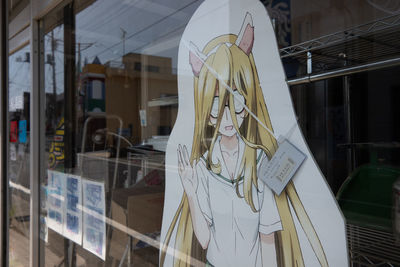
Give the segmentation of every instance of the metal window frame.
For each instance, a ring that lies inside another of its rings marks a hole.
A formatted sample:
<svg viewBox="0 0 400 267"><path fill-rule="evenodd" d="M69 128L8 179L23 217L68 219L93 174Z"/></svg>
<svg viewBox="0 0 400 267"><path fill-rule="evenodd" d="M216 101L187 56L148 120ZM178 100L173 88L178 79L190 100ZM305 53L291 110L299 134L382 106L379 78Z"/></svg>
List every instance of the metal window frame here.
<svg viewBox="0 0 400 267"><path fill-rule="evenodd" d="M31 0L30 19L31 66L31 72L32 84L30 102L30 136L31 140L30 145L30 186L31 190L30 207L30 215L31 219L30 228L30 239L29 244L30 250L30 267L35 267L44 266L44 245L40 238L40 178L44 176L46 171L45 160L45 102L46 100L45 91L40 89L44 83L43 79L44 69L44 60L43 48L44 46L40 30L43 17L55 9L61 4L68 2L70 0Z"/></svg>
<svg viewBox="0 0 400 267"><path fill-rule="evenodd" d="M8 142L9 138L8 127L8 55L13 52L30 43L31 80L30 109L30 123L31 127L30 136L30 189L31 193L30 198L30 214L29 249L29 266L33 267L44 266L43 258L44 254L42 243L40 236L40 178L44 174L45 170L44 158L45 152L44 144L45 140L44 134L45 130L44 120L45 112L43 101L45 101L45 94L40 88L43 83L42 78L44 69L42 60L43 56L41 53L43 44L40 39L40 24L43 17L52 11L60 4L69 0L31 0L28 6L11 22L8 21L8 1L1 1L0 10L1 27L0 34L1 49L0 60L0 80L1 84L0 99L0 114L1 118L0 127L0 205L1 209L0 224L1 229L0 236L0 266L8 266L9 246L9 222L8 211L9 207L8 178ZM13 51L9 51L10 47Z"/></svg>
<svg viewBox="0 0 400 267"><path fill-rule="evenodd" d="M44 84L44 46L41 30L41 26L43 17L56 8L62 1L53 1L44 6L43 1L32 0L31 5L31 31L30 35L31 45L31 76L32 80L30 114L30 119L31 127L30 136L31 140L30 145L30 185L31 189L30 210L31 221L30 228L30 267L37 267L45 265L44 256L44 242L40 237L40 191L41 177L44 177L46 171L45 148L45 103L46 99L45 92L42 88ZM41 5L43 10L36 8Z"/></svg>
<svg viewBox="0 0 400 267"><path fill-rule="evenodd" d="M31 51L31 73L32 85L30 99L30 136L31 140L30 145L30 186L31 190L30 201L30 215L31 219L30 228L29 252L30 264L31 267L36 267L40 266L40 190L41 160L45 153L43 144L44 142L43 137L40 136L44 128L41 121L43 115L42 110L44 110L40 102L44 100L43 94L40 89L42 68L40 58L39 20L32 20L30 29Z"/></svg>
<svg viewBox="0 0 400 267"><path fill-rule="evenodd" d="M8 1L0 1L0 18L1 22L0 35L0 99L0 190L1 194L0 199L0 244L0 266L8 266L8 230L9 226L8 213L8 183L7 179L8 145L8 131L7 127L8 109Z"/></svg>

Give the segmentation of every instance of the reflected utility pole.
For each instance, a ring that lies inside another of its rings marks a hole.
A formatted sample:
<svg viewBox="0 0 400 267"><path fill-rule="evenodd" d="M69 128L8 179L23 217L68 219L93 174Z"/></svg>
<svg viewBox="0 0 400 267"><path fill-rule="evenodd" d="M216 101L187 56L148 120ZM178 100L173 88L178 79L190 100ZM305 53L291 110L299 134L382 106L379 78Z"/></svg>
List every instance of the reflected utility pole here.
<svg viewBox="0 0 400 267"><path fill-rule="evenodd" d="M122 33L121 37L123 46L122 50L122 54L121 61L123 64L123 58L125 55L125 47L126 35L127 33L121 26L120 29ZM125 74L124 88L128 88L129 87L128 82L128 75Z"/></svg>
<svg viewBox="0 0 400 267"><path fill-rule="evenodd" d="M125 56L125 47L126 35L127 33L121 26L120 29L122 33L121 37L123 45L123 51L122 56Z"/></svg>
<svg viewBox="0 0 400 267"><path fill-rule="evenodd" d="M57 90L56 79L55 60L55 52L57 43L54 37L54 30L52 30L51 33L51 58L49 63L52 67L52 75L53 89L53 93L52 110L51 114L52 118L51 120L53 125L54 125L54 130L55 128L57 123L56 120L56 113L57 99L57 95L56 88Z"/></svg>

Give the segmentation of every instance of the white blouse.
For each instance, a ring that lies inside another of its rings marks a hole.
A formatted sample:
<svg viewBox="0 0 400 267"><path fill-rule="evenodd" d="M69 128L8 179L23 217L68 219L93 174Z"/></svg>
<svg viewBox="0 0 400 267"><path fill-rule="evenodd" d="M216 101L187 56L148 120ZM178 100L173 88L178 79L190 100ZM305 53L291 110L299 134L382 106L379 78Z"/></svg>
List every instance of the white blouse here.
<svg viewBox="0 0 400 267"><path fill-rule="evenodd" d="M270 234L276 231L282 230L281 220L276 205L274 196L271 190L258 178L259 192L253 184L253 200L255 207L259 212L253 212L244 199L239 197L236 192L236 185L229 180L228 172L223 160L220 145L220 137L215 144L212 159L214 163L220 162L221 166L221 174L215 174L207 169L205 162L206 154L196 165L199 182L197 195L201 209L207 221L209 222L211 235L207 251L207 258L208 262L217 267L224 266L262 266L261 257L261 250L259 233L266 234ZM242 159L245 145L239 136L239 154L234 177L237 177L238 168ZM261 163L266 156L262 151L258 151L258 157L257 168ZM239 183L239 191L241 196L243 196L243 179Z"/></svg>

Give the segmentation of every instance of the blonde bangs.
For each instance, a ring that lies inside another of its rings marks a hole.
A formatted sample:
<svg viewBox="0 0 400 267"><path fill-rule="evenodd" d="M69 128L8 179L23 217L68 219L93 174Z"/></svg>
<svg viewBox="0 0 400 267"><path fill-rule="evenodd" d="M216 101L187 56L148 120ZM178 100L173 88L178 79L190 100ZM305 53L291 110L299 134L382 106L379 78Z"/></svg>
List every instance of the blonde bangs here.
<svg viewBox="0 0 400 267"><path fill-rule="evenodd" d="M199 160L202 155L208 150L207 161L206 159L207 168L211 169L214 173L221 173L220 161L214 164L212 161L212 154L218 134L218 130L219 128L227 97L229 97L229 93L226 88L226 85L231 86L232 82L232 58L228 47L224 44L221 44L215 53L210 55L207 59L200 73L199 78L195 78L194 84L195 94L195 127L191 158L192 163ZM219 92L219 114L215 128L209 124L210 118L210 114L217 87Z"/></svg>

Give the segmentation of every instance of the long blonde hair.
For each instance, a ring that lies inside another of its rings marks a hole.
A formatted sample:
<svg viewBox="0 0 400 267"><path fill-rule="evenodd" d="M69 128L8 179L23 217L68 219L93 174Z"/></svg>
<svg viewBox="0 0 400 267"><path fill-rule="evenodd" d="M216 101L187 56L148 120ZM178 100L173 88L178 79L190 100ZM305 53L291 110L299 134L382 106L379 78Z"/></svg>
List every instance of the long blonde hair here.
<svg viewBox="0 0 400 267"><path fill-rule="evenodd" d="M226 88L226 85L232 88L234 84L240 94L244 96L246 105L258 119L272 131L272 126L260 84L252 52L246 55L235 43L237 35L229 34L215 38L208 43L203 50L203 54L208 55L198 77L194 76L195 125L190 162L193 167L207 151L206 165L209 170L215 173L221 173L221 167L219 162L214 164L211 159L213 148L218 136L218 131L226 101L233 103L233 97ZM276 203L281 219L283 230L275 232L277 259L280 266L304 266L304 261L302 255L298 238L289 204L289 201L302 227L306 234L321 265L328 266L325 254L319 239L295 189L294 184L290 182L280 196L275 195ZM236 181L236 189L238 197L243 197L253 212L258 212L253 202L253 188L258 189L257 166L256 155L257 149L262 149L270 160L278 146L274 137L251 116L247 113L240 128L235 115L234 105L229 105L231 115L235 129L246 145L238 174L244 177L243 186L243 195L239 194L238 183ZM181 256L174 258L174 266L189 266L192 259L204 260L204 252L194 236L192 223L187 196L184 191L181 202L168 230L166 236L161 253L160 262L163 267L167 247L177 223L178 223L174 248ZM217 87L219 91L219 114L215 127L209 123L211 108Z"/></svg>

